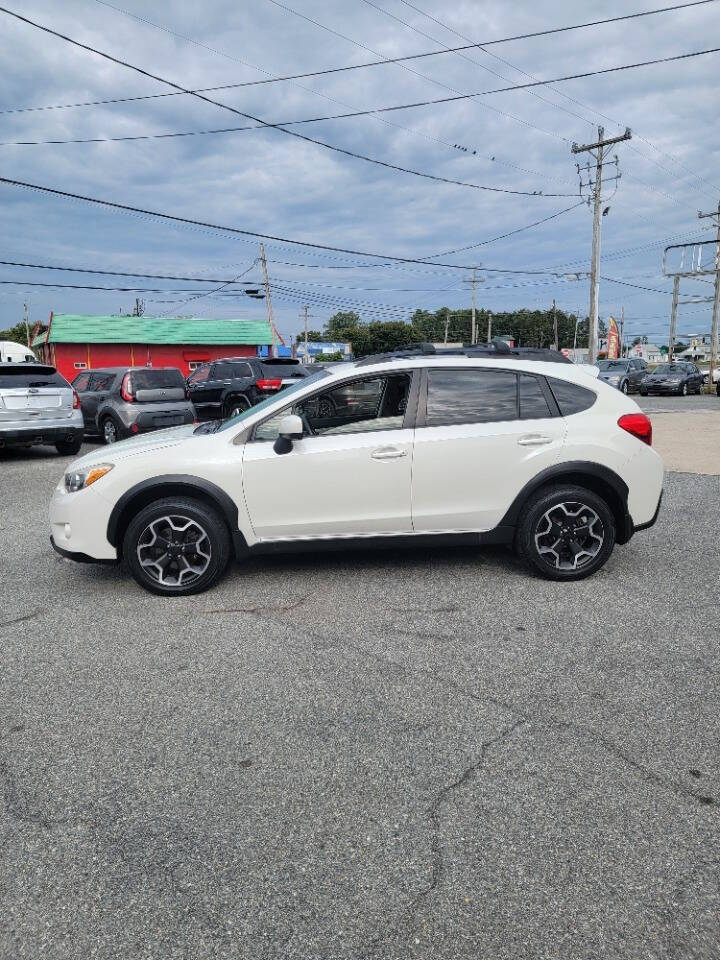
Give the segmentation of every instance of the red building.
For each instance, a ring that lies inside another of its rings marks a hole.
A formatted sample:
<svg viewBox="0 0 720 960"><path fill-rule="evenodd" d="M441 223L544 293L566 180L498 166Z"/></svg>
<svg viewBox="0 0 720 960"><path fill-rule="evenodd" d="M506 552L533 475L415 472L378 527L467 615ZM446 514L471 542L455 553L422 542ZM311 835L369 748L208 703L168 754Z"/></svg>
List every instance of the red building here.
<svg viewBox="0 0 720 960"><path fill-rule="evenodd" d="M173 318L145 316L98 316L51 314L48 328L34 336L32 343L42 361L53 365L70 381L82 370L118 366L132 366L177 367L185 376L200 363L228 356L257 356L258 348L273 343L270 327L268 323L233 319Z"/></svg>

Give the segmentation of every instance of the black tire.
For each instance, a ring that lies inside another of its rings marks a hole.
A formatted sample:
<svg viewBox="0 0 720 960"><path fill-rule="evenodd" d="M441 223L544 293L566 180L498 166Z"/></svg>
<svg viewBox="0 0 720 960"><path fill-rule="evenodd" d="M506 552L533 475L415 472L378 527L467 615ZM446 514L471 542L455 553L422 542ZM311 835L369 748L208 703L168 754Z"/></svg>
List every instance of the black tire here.
<svg viewBox="0 0 720 960"><path fill-rule="evenodd" d="M688 386L686 381L685 384L684 382L679 390L679 395L683 396L687 396L688 394Z"/></svg>
<svg viewBox="0 0 720 960"><path fill-rule="evenodd" d="M621 386L621 392L626 395L629 393L629 386L628 381L624 381Z"/></svg>
<svg viewBox="0 0 720 960"><path fill-rule="evenodd" d="M645 397L648 396L648 392L647 389L643 389L642 386L639 391L641 396Z"/></svg>
<svg viewBox="0 0 720 960"><path fill-rule="evenodd" d="M250 408L251 405L249 400L243 395L228 398L224 405L224 418L229 419Z"/></svg>
<svg viewBox="0 0 720 960"><path fill-rule="evenodd" d="M211 507L200 501L184 497L169 497L155 502L142 509L130 522L123 540L123 558L137 584L152 593L165 596L184 596L203 592L215 584L225 572L231 556L231 537L227 526L221 516ZM164 565L160 564L171 551L167 550L161 556L157 552L169 547L175 554ZM194 566L203 571L186 577L187 570ZM172 524L162 522L171 520ZM154 545L160 539L160 545Z"/></svg>
<svg viewBox="0 0 720 960"><path fill-rule="evenodd" d="M524 506L517 529L515 545L519 557L537 574L547 579L562 581L573 581L583 579L595 573L606 563L614 548L616 536L615 520L607 503L600 496L585 488L569 484L545 487L531 496ZM553 527L558 517L562 517L562 523L558 525L557 536L561 538L566 525L571 531L564 541L550 542L555 535ZM576 525L591 532L572 537ZM590 556L581 559L571 541ZM590 516L594 517L589 527L579 525ZM552 547L556 548L554 554L548 552Z"/></svg>
<svg viewBox="0 0 720 960"><path fill-rule="evenodd" d="M62 440L56 442L55 447L59 454L64 456L77 454L81 449L83 438L83 434L78 434L71 440Z"/></svg>
<svg viewBox="0 0 720 960"><path fill-rule="evenodd" d="M100 423L100 435L104 444L109 445L116 442L122 438L120 429L112 416L105 416Z"/></svg>
<svg viewBox="0 0 720 960"><path fill-rule="evenodd" d="M719 398L720 396L720 382L719 380L716 386L716 394Z"/></svg>

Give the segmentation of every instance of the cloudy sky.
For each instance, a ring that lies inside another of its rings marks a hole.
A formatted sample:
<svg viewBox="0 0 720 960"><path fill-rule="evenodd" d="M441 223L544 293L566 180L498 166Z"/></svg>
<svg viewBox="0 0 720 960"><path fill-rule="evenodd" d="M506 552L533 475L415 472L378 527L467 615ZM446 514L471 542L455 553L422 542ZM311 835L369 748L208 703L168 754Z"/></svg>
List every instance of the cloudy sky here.
<svg viewBox="0 0 720 960"><path fill-rule="evenodd" d="M418 259L436 258L442 266L392 263L274 241L266 242L278 328L285 336L299 331L302 306L308 304L316 328L338 309L357 309L365 319L407 318L415 307L469 306L469 273L447 264L479 265L478 305L498 311L521 306L546 309L555 297L560 308L588 312L588 278L568 278L589 265L592 216L580 200L572 143L596 140L598 123L610 137L631 126L634 139L617 147L621 179L603 191L611 210L603 220L601 315L626 313L626 331L666 341L671 284L660 272L664 245L713 237L711 222L697 220L697 211L715 209L720 196L716 90L720 53L584 79L351 118L322 120L286 128L346 151L463 185L405 173L268 128L199 133L256 125L242 116L187 95L165 96L172 89L1 13L0 48L3 78L0 96L0 173L4 177L201 221L333 247ZM260 85L259 81L401 57L653 9L658 4L644 0L583 3L412 0L256 0L252 3L118 0L118 7L100 0L28 0L11 10L185 88L197 89L229 84L247 84L207 95L256 118L276 124L433 100L720 47L720 2L638 19L393 63ZM35 321L55 312L108 313L131 310L136 293L30 286L53 283L161 288L163 292L143 292L147 313L262 318L266 306L231 289L187 301L244 272L244 282L260 280L257 239L202 228L177 225L0 183L0 247L7 262L213 278L216 284L132 279L1 265L0 283L0 329L20 320L25 299ZM711 304L681 306L679 332L709 329ZM20 142L151 136L156 138L85 143L16 145ZM112 104L63 107L71 103L141 97ZM560 216L504 239L493 239L556 214ZM706 294L710 286L688 281L687 293Z"/></svg>

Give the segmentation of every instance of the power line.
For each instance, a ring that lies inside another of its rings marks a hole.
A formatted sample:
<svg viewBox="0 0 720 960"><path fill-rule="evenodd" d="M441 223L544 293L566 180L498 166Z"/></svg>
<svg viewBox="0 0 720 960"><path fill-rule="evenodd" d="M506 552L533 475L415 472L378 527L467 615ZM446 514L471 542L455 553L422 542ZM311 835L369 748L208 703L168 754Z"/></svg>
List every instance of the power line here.
<svg viewBox="0 0 720 960"><path fill-rule="evenodd" d="M545 194L540 191L521 191L468 183L421 172L366 156L326 142L292 131L281 125L269 123L260 118L203 95L120 59L27 18L4 7L0 7L0 11L22 22L71 44L156 81L193 96L200 100L260 124L270 129L277 130L297 139L320 146L338 153L378 165L386 168L445 183L467 186L489 192L528 196L543 196L552 197L571 196L567 194ZM388 108L381 110L368 111L365 113L374 113L387 112ZM459 95L461 99L467 99L469 95ZM396 107L390 109L403 109Z"/></svg>
<svg viewBox="0 0 720 960"><path fill-rule="evenodd" d="M473 269L473 265L464 265L444 263L428 264L424 259L402 257L366 252L324 244L303 241L271 235L240 228L219 225L123 204L115 201L104 200L10 178L0 177L0 183L11 185L61 197L106 207L112 209L182 224L211 229L236 235L258 238L323 251L328 251L371 259L387 260L394 262L436 266L459 270ZM482 267L487 272L515 273L530 274L534 273L547 274L555 271L532 271Z"/></svg>
<svg viewBox="0 0 720 960"><path fill-rule="evenodd" d="M257 264L255 259L247 270L232 280L226 280L221 278L185 276L104 270L93 268L61 266L24 262L0 260L0 265L57 271L123 277L134 277L146 279L169 280L188 282L209 283L219 283L225 285L233 283L252 269ZM252 286L248 281L247 286Z"/></svg>
<svg viewBox="0 0 720 960"><path fill-rule="evenodd" d="M309 137L286 129L282 125L273 124L175 83L88 45L80 42L1 6L0 11L18 20L85 50L156 81L172 87L182 93L188 94L210 104L244 117L269 128L278 130L296 138L362 159L388 166L393 166ZM608 74L688 59L720 52L719 47L595 70L549 79L467 94L456 94L450 97L432 99L366 111L355 111L356 116L383 113L447 103L516 90L523 90L556 83ZM280 6L278 0L268 0ZM711 0L697 0L697 2L711 2ZM529 193L517 191L504 191L515 193ZM485 188L497 191L501 188Z"/></svg>
<svg viewBox="0 0 720 960"><path fill-rule="evenodd" d="M480 242L429 256L426 260L431 260L437 257L448 256L486 245L519 233L557 218L581 206L585 206L585 200L581 201L555 213L555 214L500 235Z"/></svg>

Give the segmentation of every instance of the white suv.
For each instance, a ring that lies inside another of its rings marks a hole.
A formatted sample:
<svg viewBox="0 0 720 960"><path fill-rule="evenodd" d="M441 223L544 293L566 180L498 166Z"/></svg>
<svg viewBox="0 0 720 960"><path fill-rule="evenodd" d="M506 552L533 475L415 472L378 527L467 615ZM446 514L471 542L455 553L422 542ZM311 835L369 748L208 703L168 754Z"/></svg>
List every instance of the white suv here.
<svg viewBox="0 0 720 960"><path fill-rule="evenodd" d="M578 366L536 358L548 352L476 350L440 355L423 347L328 367L229 420L168 430L125 441L72 462L55 492L50 510L52 544L59 553L79 561L116 562L122 558L139 584L156 594L183 595L206 590L222 576L233 554L239 560L251 553L365 545L511 544L536 573L555 580L576 580L598 571L617 544L656 522L662 491L664 465L651 446L651 423L633 401Z"/></svg>

